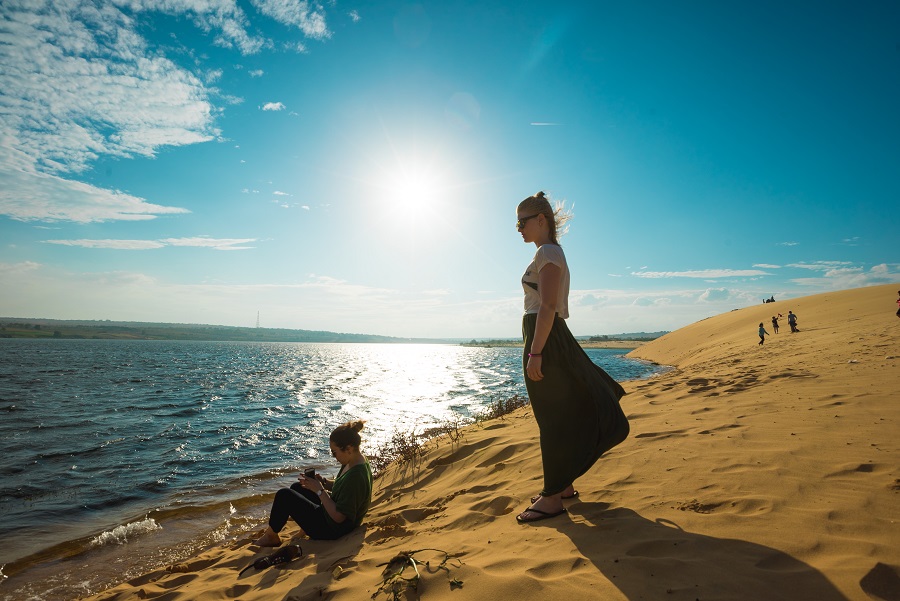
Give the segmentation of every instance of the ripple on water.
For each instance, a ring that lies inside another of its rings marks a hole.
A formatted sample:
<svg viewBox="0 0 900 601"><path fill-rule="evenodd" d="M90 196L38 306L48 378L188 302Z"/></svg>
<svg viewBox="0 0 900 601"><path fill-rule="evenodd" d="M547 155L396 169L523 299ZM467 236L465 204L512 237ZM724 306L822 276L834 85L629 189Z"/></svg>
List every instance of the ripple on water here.
<svg viewBox="0 0 900 601"><path fill-rule="evenodd" d="M59 531L66 540L91 536L140 521L149 509L186 505L236 492L223 486L262 474L289 473L306 463L329 465L328 434L336 425L353 418L367 419L366 440L373 445L396 431L422 430L439 424L456 413L471 416L493 400L525 393L521 372L521 348L471 348L448 345L303 344L232 343L217 342L14 340L0 341L0 411L15 419L0 420L0 500L0 538L16 532L19 540L31 540L30 534L40 532L35 544L0 550L0 564L63 541L49 539L41 518L51 511L69 515L67 527ZM651 365L622 358L623 351L590 351L588 355L618 379L646 377L656 369Z"/></svg>

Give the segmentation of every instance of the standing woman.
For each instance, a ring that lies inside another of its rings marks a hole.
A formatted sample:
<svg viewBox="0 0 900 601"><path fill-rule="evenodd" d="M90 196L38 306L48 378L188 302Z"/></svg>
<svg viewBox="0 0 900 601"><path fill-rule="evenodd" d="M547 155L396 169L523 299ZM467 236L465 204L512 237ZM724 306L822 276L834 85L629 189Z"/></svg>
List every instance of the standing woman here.
<svg viewBox="0 0 900 601"><path fill-rule="evenodd" d="M544 479L541 494L532 498L532 505L516 517L523 524L564 514L563 500L578 496L573 482L588 470L602 454L623 441L629 433L628 422L618 402L625 393L622 387L604 371L592 362L570 332L565 321L568 317L569 272L564 253L557 240L561 229L571 216L559 206L554 210L542 191L523 200L517 207L517 228L526 243L534 243L537 250L522 279L525 294L523 324L525 383L533 411L539 426Z"/></svg>
<svg viewBox="0 0 900 601"><path fill-rule="evenodd" d="M279 534L291 517L299 525L309 538L332 540L347 534L360 525L371 503L372 489L372 474L369 463L360 451L361 439L359 432L363 429L364 421L358 420L340 425L331 432L329 443L332 455L342 466L333 482L318 474L300 475L297 483L277 491L270 514L269 524L263 535L254 543L263 546L278 546L281 542Z"/></svg>

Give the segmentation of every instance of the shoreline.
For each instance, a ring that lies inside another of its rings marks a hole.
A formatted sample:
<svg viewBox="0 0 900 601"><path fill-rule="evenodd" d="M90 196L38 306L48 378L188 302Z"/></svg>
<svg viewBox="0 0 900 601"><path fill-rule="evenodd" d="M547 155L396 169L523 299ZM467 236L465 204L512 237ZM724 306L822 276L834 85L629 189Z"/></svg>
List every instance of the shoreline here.
<svg viewBox="0 0 900 601"><path fill-rule="evenodd" d="M45 520L34 517L39 507L30 510L21 504L15 505L24 518L19 522L25 525L21 530L12 530L14 523L8 520L5 525L15 536L24 536L19 544L6 548L0 566L1 590L14 591L40 576L53 576L52 570L44 570L45 564L57 565L62 570L78 563L82 571L91 572L92 560L116 556L109 548L124 544L122 552L128 554L127 548L145 550L158 542L161 548L169 548L173 541L168 538L169 523L178 531L189 529L193 532L188 538L207 537L212 531L229 530L217 520L210 524L208 530L191 528L189 523L194 515L198 523L206 519L206 515L229 518L232 522L244 518L245 514L240 504L244 498L255 494L270 495L277 489L290 483L290 473L299 472L304 463L315 460L302 459L306 447L299 447L300 455L286 453L282 458L295 464L292 468L276 467L267 459L266 464L274 468L251 474L234 474L225 480L205 481L202 487L196 482L190 489L170 487L161 491L161 495L149 498L144 502L110 505L106 513L93 511L85 517L56 526ZM511 380L520 370L516 353L505 349L497 349L497 353L490 352L485 355L510 358L498 363L500 371L487 370L487 381L491 391L503 391L518 386ZM476 404L460 405L454 410L465 420L490 408L490 404L478 405L477 400L492 404L496 395L476 387L466 393L465 400ZM377 420L371 433L369 451L375 450L379 442L388 437L394 422ZM655 366L648 366L645 361L623 359L614 363L634 365L634 376L622 375L618 377L650 377ZM180 406L164 404L161 416L181 415ZM474 355L447 347L447 360L457 365L453 357ZM452 398L445 399L442 392L441 403L460 403L459 388L454 388ZM484 362L480 362L462 372L459 377L470 378ZM439 434L451 419L447 423L435 421L432 431ZM228 516L229 501L240 511ZM78 463L82 468L90 466L74 459L67 460L71 464ZM126 444L123 437L114 437L117 444ZM91 541L101 538L103 543L96 547ZM88 497L88 490L81 489L80 496ZM618 353L611 353L611 360L620 358ZM154 558L146 567L152 567L158 560ZM156 525L161 526L164 532L157 532ZM645 364L643 375L639 373L642 368L639 364ZM327 445L318 454L327 453ZM166 388L157 384L153 390ZM143 476L146 481L154 480L148 476ZM410 406L405 412L416 410ZM55 598L72 598L64 595ZM71 452L71 445L64 450ZM421 411L429 412L427 407Z"/></svg>
<svg viewBox="0 0 900 601"><path fill-rule="evenodd" d="M516 525L514 516L541 487L538 429L529 407L461 431L460 440L434 439L417 462L391 465L376 481L372 507L362 527L338 541L308 541L292 524L285 533L303 545L304 558L282 568L238 574L243 567L273 550L251 546L252 535L219 542L186 560L132 578L87 599L101 601L163 598L174 601L209 601L222 598L365 599L377 592L384 564L400 552L431 547L459 555L449 571L423 570L418 594L430 601L459 601L468 597L510 601L542 595L623 600L636 598L805 601L868 601L900 583L896 514L899 407L890 402L900 381L897 347L900 331L892 306L896 284L796 299L801 333L779 333L758 347L755 326L768 307L751 307L704 320L640 347L632 356L676 368L655 378L625 382L623 404L633 433L578 481L579 499L567 502L568 514L535 525ZM447 584L455 578L463 585L460 591ZM438 564L439 555L421 558Z"/></svg>

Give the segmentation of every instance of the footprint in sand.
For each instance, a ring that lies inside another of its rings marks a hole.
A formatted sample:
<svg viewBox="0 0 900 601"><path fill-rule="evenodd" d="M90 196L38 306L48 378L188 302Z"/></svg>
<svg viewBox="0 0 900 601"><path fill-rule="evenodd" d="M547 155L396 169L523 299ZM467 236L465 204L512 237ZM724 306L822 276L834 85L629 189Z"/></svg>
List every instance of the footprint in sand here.
<svg viewBox="0 0 900 601"><path fill-rule="evenodd" d="M667 438L681 436L685 434L686 430L680 429L682 430L675 430L663 432L650 432L638 434L633 438Z"/></svg>
<svg viewBox="0 0 900 601"><path fill-rule="evenodd" d="M681 511L691 511L697 513L708 514L713 512L717 508L723 504L721 503L701 503L696 499L690 500L692 501L681 503L676 505L675 508Z"/></svg>
<svg viewBox="0 0 900 601"><path fill-rule="evenodd" d="M489 500L473 504L469 507L470 511L477 512L496 517L510 514L513 510L515 504L515 500L507 496L500 496Z"/></svg>
<svg viewBox="0 0 900 601"><path fill-rule="evenodd" d="M860 586L871 598L883 601L900 601L900 575L897 567L879 562L860 580Z"/></svg>
<svg viewBox="0 0 900 601"><path fill-rule="evenodd" d="M826 478L845 476L848 476L859 473L879 473L885 471L884 466L876 463L865 463L861 464L847 464L841 470L825 475Z"/></svg>

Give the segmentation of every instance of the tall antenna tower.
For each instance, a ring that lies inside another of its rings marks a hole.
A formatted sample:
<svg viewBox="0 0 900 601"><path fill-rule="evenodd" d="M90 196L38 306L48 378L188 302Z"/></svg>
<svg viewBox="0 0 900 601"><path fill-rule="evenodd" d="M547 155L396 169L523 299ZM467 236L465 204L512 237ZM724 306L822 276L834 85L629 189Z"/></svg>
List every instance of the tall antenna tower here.
<svg viewBox="0 0 900 601"><path fill-rule="evenodd" d="M260 327L259 314L259 310L257 314L256 324L256 328L259 329Z"/></svg>

